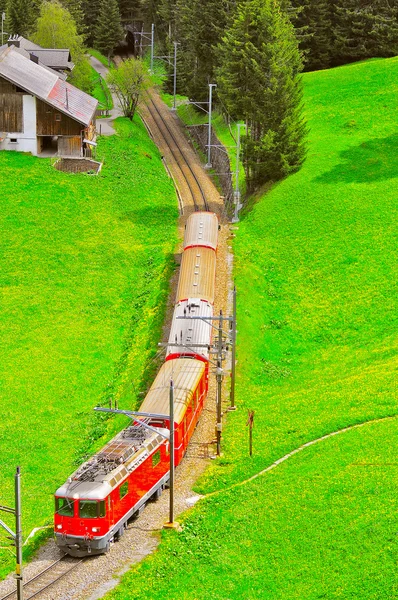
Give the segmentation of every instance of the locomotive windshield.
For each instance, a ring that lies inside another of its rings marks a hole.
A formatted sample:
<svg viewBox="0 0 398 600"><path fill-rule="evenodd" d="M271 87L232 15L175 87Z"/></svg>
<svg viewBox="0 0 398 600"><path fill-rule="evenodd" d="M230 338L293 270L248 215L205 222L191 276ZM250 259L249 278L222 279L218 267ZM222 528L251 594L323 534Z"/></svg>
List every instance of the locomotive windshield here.
<svg viewBox="0 0 398 600"><path fill-rule="evenodd" d="M79 518L96 518L105 516L105 501L99 501L83 500L79 502Z"/></svg>
<svg viewBox="0 0 398 600"><path fill-rule="evenodd" d="M57 498L55 499L56 505L56 511L59 515L64 516L69 516L73 517L74 515L74 500L69 498Z"/></svg>

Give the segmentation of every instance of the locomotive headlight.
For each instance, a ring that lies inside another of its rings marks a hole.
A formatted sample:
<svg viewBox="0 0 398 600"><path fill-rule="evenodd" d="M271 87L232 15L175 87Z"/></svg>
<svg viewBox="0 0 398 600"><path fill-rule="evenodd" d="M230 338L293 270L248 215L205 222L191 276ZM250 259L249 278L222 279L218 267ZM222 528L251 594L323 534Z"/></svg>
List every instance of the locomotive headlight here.
<svg viewBox="0 0 398 600"><path fill-rule="evenodd" d="M95 533L99 531L99 528L97 527L93 527L92 529L92 533L93 532Z"/></svg>
<svg viewBox="0 0 398 600"><path fill-rule="evenodd" d="M62 525L60 524L58 524L57 527L58 530L62 529Z"/></svg>

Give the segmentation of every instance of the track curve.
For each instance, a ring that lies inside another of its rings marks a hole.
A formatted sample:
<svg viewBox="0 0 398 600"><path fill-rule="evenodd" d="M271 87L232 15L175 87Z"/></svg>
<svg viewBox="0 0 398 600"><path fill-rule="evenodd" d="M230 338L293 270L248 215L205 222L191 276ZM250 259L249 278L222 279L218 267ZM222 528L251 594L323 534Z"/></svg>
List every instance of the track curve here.
<svg viewBox="0 0 398 600"><path fill-rule="evenodd" d="M204 191L190 163L173 132L164 118L156 103L150 94L147 94L147 98L145 105L165 143L169 149L175 161L175 162L185 181L189 190L195 211L209 210L209 205Z"/></svg>

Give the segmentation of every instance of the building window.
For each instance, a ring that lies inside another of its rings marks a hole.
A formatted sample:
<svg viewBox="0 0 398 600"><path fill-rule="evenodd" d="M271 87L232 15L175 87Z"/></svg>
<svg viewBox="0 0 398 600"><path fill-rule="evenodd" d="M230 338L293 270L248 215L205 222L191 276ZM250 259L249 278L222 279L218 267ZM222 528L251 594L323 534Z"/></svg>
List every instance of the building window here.
<svg viewBox="0 0 398 600"><path fill-rule="evenodd" d="M128 491L128 481L126 481L120 486L119 491L120 489L120 499L121 499L127 495Z"/></svg>
<svg viewBox="0 0 398 600"><path fill-rule="evenodd" d="M159 450L153 454L152 457L152 465L153 467L157 466L160 462L161 459L160 450Z"/></svg>
<svg viewBox="0 0 398 600"><path fill-rule="evenodd" d="M55 114L55 120L56 122L60 122L61 120L61 114Z"/></svg>
<svg viewBox="0 0 398 600"><path fill-rule="evenodd" d="M11 143L18 143L18 142L17 138L10 138L9 141Z"/></svg>

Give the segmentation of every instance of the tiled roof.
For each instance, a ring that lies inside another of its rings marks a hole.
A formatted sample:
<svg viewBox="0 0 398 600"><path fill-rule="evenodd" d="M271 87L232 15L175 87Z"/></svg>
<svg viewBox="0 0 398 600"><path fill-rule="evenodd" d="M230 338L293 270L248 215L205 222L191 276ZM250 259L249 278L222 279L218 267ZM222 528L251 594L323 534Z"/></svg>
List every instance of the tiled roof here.
<svg viewBox="0 0 398 600"><path fill-rule="evenodd" d="M16 48L12 45L0 54L0 76L8 80L67 115L85 125L89 125L94 115L98 104L97 100L62 79L53 71L49 70L18 53Z"/></svg>

